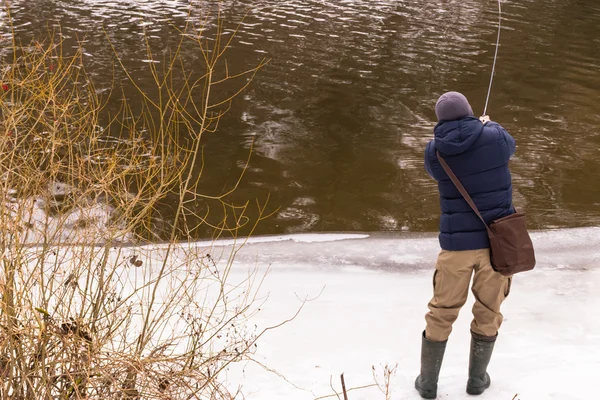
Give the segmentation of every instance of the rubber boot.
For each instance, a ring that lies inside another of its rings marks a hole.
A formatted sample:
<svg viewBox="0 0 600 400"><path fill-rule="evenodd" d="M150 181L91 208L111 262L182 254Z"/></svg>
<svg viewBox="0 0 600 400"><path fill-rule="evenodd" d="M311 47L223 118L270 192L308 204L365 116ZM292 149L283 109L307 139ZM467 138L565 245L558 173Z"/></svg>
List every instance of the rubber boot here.
<svg viewBox="0 0 600 400"><path fill-rule="evenodd" d="M423 399L435 399L437 396L437 386L439 374L446 347L447 341L437 342L428 340L425 336L425 332L423 332L422 338L421 361L421 372L415 382L415 387Z"/></svg>
<svg viewBox="0 0 600 400"><path fill-rule="evenodd" d="M495 336L484 336L471 332L472 336L469 364L469 377L466 390L469 395L481 395L491 384L491 380L487 370L488 365L491 358L497 335Z"/></svg>

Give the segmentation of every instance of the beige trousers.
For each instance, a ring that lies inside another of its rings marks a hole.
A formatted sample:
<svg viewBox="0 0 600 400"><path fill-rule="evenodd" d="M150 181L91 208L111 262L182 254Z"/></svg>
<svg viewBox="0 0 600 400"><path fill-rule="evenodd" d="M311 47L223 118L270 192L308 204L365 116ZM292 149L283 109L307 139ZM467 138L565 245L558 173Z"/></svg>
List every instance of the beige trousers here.
<svg viewBox="0 0 600 400"><path fill-rule="evenodd" d="M433 297L428 306L430 310L426 315L426 337L433 341L445 341L449 336L452 330L452 325L457 318L460 310L467 300L471 277L474 273L472 289L475 299L473 310L474 318L471 325L471 329L474 333L485 336L495 336L501 326L503 319L500 309L502 303L509 294L512 278L503 276L493 270L490 262L489 249L467 251L441 251L438 258L433 280L434 292Z"/></svg>

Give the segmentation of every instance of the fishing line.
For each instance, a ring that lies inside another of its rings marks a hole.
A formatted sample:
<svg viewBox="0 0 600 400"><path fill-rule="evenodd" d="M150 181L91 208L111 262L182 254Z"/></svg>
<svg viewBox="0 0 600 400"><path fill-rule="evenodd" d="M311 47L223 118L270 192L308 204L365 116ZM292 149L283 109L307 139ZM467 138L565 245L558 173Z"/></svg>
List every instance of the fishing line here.
<svg viewBox="0 0 600 400"><path fill-rule="evenodd" d="M497 57L500 39L501 27L502 13L501 4L501 0L498 0L499 19L498 22L498 32L495 52L492 69L489 86L487 95L484 109L483 114L485 116L487 112L488 104L492 86L494 76Z"/></svg>

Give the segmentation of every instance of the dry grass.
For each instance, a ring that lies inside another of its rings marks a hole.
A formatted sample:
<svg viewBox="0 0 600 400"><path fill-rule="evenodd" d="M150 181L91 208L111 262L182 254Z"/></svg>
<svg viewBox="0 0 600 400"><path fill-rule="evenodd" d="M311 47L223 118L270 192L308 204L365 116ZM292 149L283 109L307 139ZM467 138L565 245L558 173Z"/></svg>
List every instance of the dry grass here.
<svg viewBox="0 0 600 400"><path fill-rule="evenodd" d="M391 367L387 364L381 366L382 370L381 377L379 375L374 365L372 368L373 378L377 386L381 392L384 396L385 400L392 400L392 380L396 373L398 368L398 363Z"/></svg>
<svg viewBox="0 0 600 400"><path fill-rule="evenodd" d="M1 67L0 122L1 211L0 216L0 397L4 399L231 399L238 395L222 383L221 374L228 366L249 356L262 333L246 330L246 319L257 309L256 294L261 278L255 273L238 282L231 282L231 264L238 248L223 256L219 266L213 255L182 244L190 240L190 221L207 225L209 212L199 216L192 205L204 198L221 203L222 223L212 224L216 238L224 234L235 237L242 226L253 228L264 216L265 204L257 204L259 218L252 221L246 216L250 204L232 205L225 200L235 186L218 195L204 196L198 193L202 174L202 137L216 132L234 97L246 88L264 63L234 74L224 60L234 35L224 35L224 23L219 17L179 31L181 42L168 59L147 63L155 85L149 90L142 90L114 53L134 92L123 93L120 111L108 116L105 99L120 94L118 86L105 98L100 98L82 60L82 50L66 56L59 31L44 40L27 44L13 43L13 57ZM126 247L121 244L154 237L158 203L166 199L174 205L174 216L163 233L164 243L159 249ZM179 51L186 41L194 42L205 63L189 71ZM141 108L134 110L124 98L141 98ZM222 86L235 87L232 96L223 95ZM148 43L148 59L154 57Z"/></svg>

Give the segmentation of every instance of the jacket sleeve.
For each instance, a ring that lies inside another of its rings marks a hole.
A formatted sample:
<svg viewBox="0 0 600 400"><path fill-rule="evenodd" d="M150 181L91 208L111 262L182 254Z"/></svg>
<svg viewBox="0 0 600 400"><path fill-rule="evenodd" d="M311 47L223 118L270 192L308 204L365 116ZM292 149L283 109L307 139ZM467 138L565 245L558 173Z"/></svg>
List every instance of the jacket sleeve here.
<svg viewBox="0 0 600 400"><path fill-rule="evenodd" d="M433 153L435 152L434 143L433 141L430 141L426 147L425 153L425 157L424 161L425 167L426 172L428 173L430 177L435 179L433 174L431 158Z"/></svg>
<svg viewBox="0 0 600 400"><path fill-rule="evenodd" d="M508 158L510 159L514 154L516 150L516 142L514 138L500 125L498 125L498 126L502 133L507 144L509 149L509 153Z"/></svg>
<svg viewBox="0 0 600 400"><path fill-rule="evenodd" d="M506 143L508 149L507 160L511 158L514 154L516 150L516 144L515 139L499 124L494 122L490 122L486 125L492 126L497 130L501 140Z"/></svg>

